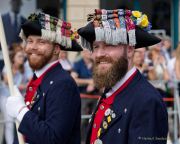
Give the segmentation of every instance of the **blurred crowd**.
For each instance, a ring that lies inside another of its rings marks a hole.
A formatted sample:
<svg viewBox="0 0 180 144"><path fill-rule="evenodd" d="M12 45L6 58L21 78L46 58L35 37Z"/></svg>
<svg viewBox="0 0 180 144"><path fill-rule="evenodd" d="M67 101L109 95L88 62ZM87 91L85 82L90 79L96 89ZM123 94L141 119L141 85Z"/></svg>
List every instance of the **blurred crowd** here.
<svg viewBox="0 0 180 144"><path fill-rule="evenodd" d="M175 50L171 46L171 37L163 37L161 42L158 44L150 47L146 47L138 49L135 49L134 59L133 60L134 64L137 68L144 76L147 79L156 87L163 97L173 97L174 93L175 82L180 80L180 43ZM26 86L31 79L33 75L33 71L30 67L26 58L26 56L23 50L24 48L20 40L17 36L20 31L20 25L25 19L19 13L21 5L22 5L21 0L11 0L11 11L7 13L2 16L7 42L9 49L10 58L12 65L13 78L14 82L18 87L22 94L25 94L26 90ZM93 96L102 93L96 89L92 76L93 64L91 57L91 52L85 50L78 54L77 55L75 61L70 61L68 52L62 50L59 56L59 60L63 68L69 72L76 82L79 88L80 93L89 94ZM14 133L14 128L13 119L9 117L6 113L5 107L6 99L10 94L8 86L7 73L5 66L4 68L3 60L0 60L0 74L1 78L0 83L0 110L4 117L4 120L7 121L4 125L4 143L8 144L12 144ZM91 114L96 103L93 99L82 99L82 114ZM84 134L86 134L86 127L89 121L85 120L82 120L82 141L84 138ZM167 104L167 106L172 106L172 102L171 104Z"/></svg>

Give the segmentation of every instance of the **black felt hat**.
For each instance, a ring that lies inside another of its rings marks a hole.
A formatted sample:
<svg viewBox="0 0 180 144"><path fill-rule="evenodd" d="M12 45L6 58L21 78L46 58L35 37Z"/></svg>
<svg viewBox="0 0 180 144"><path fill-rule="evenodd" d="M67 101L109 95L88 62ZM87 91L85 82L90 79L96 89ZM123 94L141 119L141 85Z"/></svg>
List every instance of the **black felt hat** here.
<svg viewBox="0 0 180 144"><path fill-rule="evenodd" d="M92 50L92 43L95 41L104 41L107 43L114 45L121 43L123 44L127 44L135 47L136 48L147 47L158 43L162 40L147 32L150 28L151 27L146 15L143 15L139 12L141 15L141 17L136 18L134 13L130 11L131 16L127 17L125 13L119 16L117 11L116 9L117 15L115 15L113 10L104 10L106 11L104 15L107 15L105 20L103 20L104 16L99 16L104 14L101 10L97 10L101 12L97 13L91 14L91 17L93 17L89 23L85 26L78 29L78 34L81 36L82 40L82 46L91 50ZM117 21L118 19L120 24L122 20L123 26L118 28L116 27L118 23ZM111 26L109 28L105 28L107 24ZM132 22L128 23L127 19ZM142 27L142 25L146 25L146 27ZM109 39L107 42L107 37L109 37ZM124 25L124 29L122 28ZM116 41L112 40L116 39ZM136 23L140 22L139 23L139 24ZM96 20L96 25L95 23ZM110 37L108 36L111 35Z"/></svg>
<svg viewBox="0 0 180 144"><path fill-rule="evenodd" d="M21 30L20 37L25 40L26 40L29 35L34 35L41 36L43 40L44 39L51 41L60 45L61 49L67 51L81 51L83 50L81 46L78 44L77 39L78 35L77 32L75 33L71 30L71 26L70 23L67 23L59 19L43 13L38 13L40 14L31 14L28 19L25 23L21 25Z"/></svg>

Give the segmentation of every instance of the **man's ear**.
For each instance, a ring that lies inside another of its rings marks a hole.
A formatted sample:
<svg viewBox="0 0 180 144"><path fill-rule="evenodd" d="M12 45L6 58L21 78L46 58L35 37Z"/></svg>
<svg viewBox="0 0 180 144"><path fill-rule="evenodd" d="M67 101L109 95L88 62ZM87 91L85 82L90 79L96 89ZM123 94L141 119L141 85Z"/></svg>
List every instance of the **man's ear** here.
<svg viewBox="0 0 180 144"><path fill-rule="evenodd" d="M128 59L131 59L132 58L134 54L134 49L136 49L132 46L129 46L128 44L127 49L127 55Z"/></svg>
<svg viewBox="0 0 180 144"><path fill-rule="evenodd" d="M54 53L55 55L59 55L59 54L61 50L60 45L56 44L54 46Z"/></svg>

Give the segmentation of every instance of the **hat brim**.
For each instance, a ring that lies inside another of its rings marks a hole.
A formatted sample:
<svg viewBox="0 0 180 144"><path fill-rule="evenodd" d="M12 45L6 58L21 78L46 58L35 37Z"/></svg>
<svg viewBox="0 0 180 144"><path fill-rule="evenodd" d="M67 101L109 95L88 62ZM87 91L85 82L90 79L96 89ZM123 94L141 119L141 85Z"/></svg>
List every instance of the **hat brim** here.
<svg viewBox="0 0 180 144"><path fill-rule="evenodd" d="M135 30L136 38L136 43L135 48L138 48L150 46L158 43L162 40L157 37L145 31L138 27L137 26ZM86 26L79 29L78 30L78 34L86 40L92 44L95 40L96 39L95 34L95 30L92 22L91 22L86 25Z"/></svg>
<svg viewBox="0 0 180 144"><path fill-rule="evenodd" d="M72 41L72 48L66 48L60 45L61 50L68 51L73 51L71 52L75 51L78 52L83 50L81 46L79 45L77 41L73 40Z"/></svg>
<svg viewBox="0 0 180 144"><path fill-rule="evenodd" d="M32 21L34 22L28 21L24 23L21 27L23 31L26 38L31 35L41 36L42 34L41 29L41 25L37 22L39 21ZM81 51L83 50L81 46L76 42L78 41L72 40L72 46L71 48L67 48L59 44L61 49L67 51Z"/></svg>

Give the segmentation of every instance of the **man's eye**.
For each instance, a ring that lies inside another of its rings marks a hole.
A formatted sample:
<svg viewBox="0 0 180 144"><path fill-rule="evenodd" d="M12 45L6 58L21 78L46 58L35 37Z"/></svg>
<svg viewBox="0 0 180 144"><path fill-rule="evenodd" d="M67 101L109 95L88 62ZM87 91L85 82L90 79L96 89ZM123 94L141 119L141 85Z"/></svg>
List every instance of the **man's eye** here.
<svg viewBox="0 0 180 144"><path fill-rule="evenodd" d="M94 45L93 48L94 49L98 48L98 46L96 45Z"/></svg>
<svg viewBox="0 0 180 144"><path fill-rule="evenodd" d="M108 44L106 44L106 47L112 47L112 45Z"/></svg>
<svg viewBox="0 0 180 144"><path fill-rule="evenodd" d="M27 40L27 43L32 43L32 40Z"/></svg>

